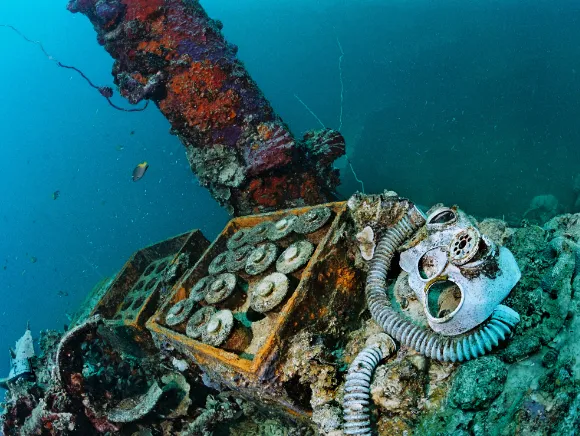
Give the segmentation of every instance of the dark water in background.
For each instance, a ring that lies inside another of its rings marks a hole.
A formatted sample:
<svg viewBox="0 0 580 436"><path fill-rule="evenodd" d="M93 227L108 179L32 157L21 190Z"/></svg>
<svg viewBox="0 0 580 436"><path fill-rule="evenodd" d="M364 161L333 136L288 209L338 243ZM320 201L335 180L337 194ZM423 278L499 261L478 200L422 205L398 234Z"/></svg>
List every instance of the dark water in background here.
<svg viewBox="0 0 580 436"><path fill-rule="evenodd" d="M223 20L225 36L240 47L239 56L278 111L297 134L320 125L293 95L298 95L328 127L340 127L339 39L344 51L342 62L344 92L342 129L354 168L370 193L390 188L422 204L457 203L468 212L482 216L520 216L534 195L554 193L566 209L573 203L572 181L580 169L580 3L568 1L312 1L206 0L202 2L211 17ZM146 245L198 226L212 240L228 217L195 182L177 139L168 134L169 125L153 106L143 113L129 114L113 111L102 97L75 74L57 67L36 48L5 28L0 28L0 178L2 189L0 205L0 354L21 335L29 318L35 333L42 328L62 328L68 311L75 310L94 283L118 270L131 253ZM96 84L111 84L111 59L98 44L88 19L66 12L64 1L3 3L0 21L15 25L31 38L42 40L48 52L63 62L81 67ZM134 166L145 159L152 165L144 178L136 184L129 179ZM340 191L346 196L360 187L347 170ZM0 361L0 374L8 372L8 353ZM61 198L51 200L54 190L61 190Z"/></svg>

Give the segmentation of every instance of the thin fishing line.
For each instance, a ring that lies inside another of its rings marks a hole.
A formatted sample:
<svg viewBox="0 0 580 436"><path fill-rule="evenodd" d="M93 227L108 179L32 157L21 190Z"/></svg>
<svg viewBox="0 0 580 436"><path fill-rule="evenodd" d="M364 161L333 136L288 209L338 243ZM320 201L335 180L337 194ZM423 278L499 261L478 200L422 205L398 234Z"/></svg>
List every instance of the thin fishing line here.
<svg viewBox="0 0 580 436"><path fill-rule="evenodd" d="M113 94L113 88L105 86L100 87L92 83L92 81L79 69L73 66L70 66L63 64L47 52L40 41L30 39L18 29L11 25L0 23L0 27L3 27L11 29L27 42L37 45L46 57L51 61L55 62L60 68L71 69L75 71L83 77L87 81L90 86L99 91L99 92L107 101L110 106L120 111L129 112L139 112L145 110L150 102L147 100L142 108L136 108L128 109L120 107L113 103L110 99Z"/></svg>

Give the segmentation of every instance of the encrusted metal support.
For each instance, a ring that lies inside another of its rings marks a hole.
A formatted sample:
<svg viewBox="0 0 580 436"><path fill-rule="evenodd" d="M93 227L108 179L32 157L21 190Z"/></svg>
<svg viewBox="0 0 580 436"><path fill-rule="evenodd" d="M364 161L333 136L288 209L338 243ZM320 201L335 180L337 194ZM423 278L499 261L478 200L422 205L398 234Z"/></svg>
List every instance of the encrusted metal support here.
<svg viewBox="0 0 580 436"><path fill-rule="evenodd" d="M323 203L333 199L335 187L339 184L338 172L332 169L332 161L345 153L344 139L340 133L328 129L307 132L302 140L297 140L271 106L236 55L237 47L227 42L221 32L222 24L208 16L197 0L70 0L67 9L87 15L96 30L98 40L114 58L113 76L121 94L134 104L144 99L153 101L172 125L172 133L178 136L185 147L192 170L217 201L236 216L297 206Z"/></svg>

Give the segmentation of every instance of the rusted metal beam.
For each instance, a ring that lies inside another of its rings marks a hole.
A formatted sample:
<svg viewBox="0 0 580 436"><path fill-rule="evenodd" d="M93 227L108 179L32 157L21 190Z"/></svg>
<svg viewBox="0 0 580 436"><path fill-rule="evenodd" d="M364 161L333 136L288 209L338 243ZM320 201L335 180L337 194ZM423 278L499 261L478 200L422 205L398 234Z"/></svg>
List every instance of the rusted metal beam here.
<svg viewBox="0 0 580 436"><path fill-rule="evenodd" d="M89 18L97 32L98 40L114 58L113 76L121 94L134 104L146 98L154 102L171 124L173 133L177 135L186 148L190 166L202 184L208 188L216 200L235 215L240 215L324 202L334 199L335 188L339 183L338 172L332 169L332 161L345 153L344 139L340 133L330 130L308 132L302 140L297 140L271 106L236 55L237 47L227 42L221 33L222 23L209 17L196 0L71 0L68 5L69 11L82 13Z"/></svg>

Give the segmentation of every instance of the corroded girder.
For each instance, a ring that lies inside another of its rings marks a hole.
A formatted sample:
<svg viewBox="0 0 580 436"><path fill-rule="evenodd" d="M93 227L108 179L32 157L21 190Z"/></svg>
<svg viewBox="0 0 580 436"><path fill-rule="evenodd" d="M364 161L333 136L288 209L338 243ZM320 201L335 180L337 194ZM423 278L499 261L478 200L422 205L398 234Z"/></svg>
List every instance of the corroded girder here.
<svg viewBox="0 0 580 436"><path fill-rule="evenodd" d="M71 0L67 6L70 11L83 13L89 18L98 34L98 40L115 59L113 74L120 93L133 104L145 99L153 100L171 124L173 133L178 136L186 148L191 168L202 184L208 188L216 200L237 216L263 211L324 202L334 199L334 190L339 182L338 173L332 169L332 161L345 153L344 139L338 132L327 130L307 132L303 140L297 140L271 106L236 55L237 48L225 40L221 32L221 23L208 17L197 0Z"/></svg>

